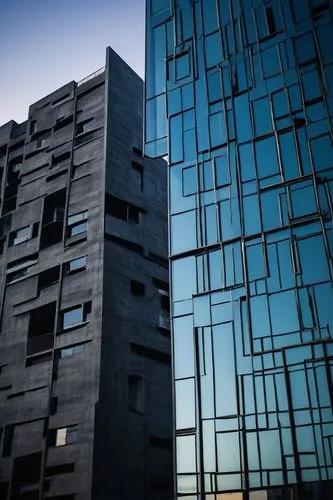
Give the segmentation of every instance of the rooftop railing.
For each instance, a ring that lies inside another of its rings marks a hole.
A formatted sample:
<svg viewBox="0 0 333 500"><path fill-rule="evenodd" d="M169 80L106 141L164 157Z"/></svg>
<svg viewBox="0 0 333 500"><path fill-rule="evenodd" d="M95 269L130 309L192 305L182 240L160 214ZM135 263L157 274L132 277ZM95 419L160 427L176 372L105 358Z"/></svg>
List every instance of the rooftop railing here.
<svg viewBox="0 0 333 500"><path fill-rule="evenodd" d="M77 86L81 86L82 85L88 81L103 73L105 70L105 66L102 67L84 78L81 80L77 82Z"/></svg>

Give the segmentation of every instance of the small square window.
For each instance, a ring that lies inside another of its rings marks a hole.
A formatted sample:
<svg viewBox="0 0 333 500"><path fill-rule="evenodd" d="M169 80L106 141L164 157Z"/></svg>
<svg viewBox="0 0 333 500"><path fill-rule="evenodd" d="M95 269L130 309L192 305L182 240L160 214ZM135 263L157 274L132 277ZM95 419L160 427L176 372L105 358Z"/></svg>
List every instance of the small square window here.
<svg viewBox="0 0 333 500"><path fill-rule="evenodd" d="M144 382L142 378L138 376L134 375L130 375L128 378L128 397L129 409L139 413L143 413L144 409Z"/></svg>
<svg viewBox="0 0 333 500"><path fill-rule="evenodd" d="M145 285L140 282L133 280L131 280L131 293L135 296L144 296L145 290Z"/></svg>

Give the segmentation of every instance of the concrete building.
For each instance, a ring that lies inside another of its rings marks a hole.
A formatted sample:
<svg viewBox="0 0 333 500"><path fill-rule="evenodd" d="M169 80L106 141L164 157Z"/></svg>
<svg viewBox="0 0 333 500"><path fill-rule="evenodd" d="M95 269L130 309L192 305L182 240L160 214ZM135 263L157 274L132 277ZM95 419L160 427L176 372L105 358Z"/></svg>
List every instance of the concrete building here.
<svg viewBox="0 0 333 500"><path fill-rule="evenodd" d="M175 482L178 498L184 500L327 500L333 498L333 290L332 286L333 148L333 3L323 0L147 0L146 122L145 153L152 157L169 156L169 209L174 393L175 397Z"/></svg>
<svg viewBox="0 0 333 500"><path fill-rule="evenodd" d="M164 161L147 159L142 156L142 80L108 47L105 68L77 83L73 81L32 105L26 122L19 124L12 121L0 127L1 212L0 227L0 293L1 315L0 347L0 500L24 499L28 500L149 499L172 498L170 345L168 293L166 169Z"/></svg>

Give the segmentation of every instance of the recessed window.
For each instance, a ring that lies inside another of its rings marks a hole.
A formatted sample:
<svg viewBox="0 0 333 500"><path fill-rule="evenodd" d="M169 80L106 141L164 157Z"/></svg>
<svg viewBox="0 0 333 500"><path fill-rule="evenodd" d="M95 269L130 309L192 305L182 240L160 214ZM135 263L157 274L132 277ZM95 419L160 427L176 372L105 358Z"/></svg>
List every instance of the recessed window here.
<svg viewBox="0 0 333 500"><path fill-rule="evenodd" d="M67 273L67 274L77 272L86 269L86 256L81 256L83 257L76 258L65 263L65 269Z"/></svg>
<svg viewBox="0 0 333 500"><path fill-rule="evenodd" d="M92 125L88 126L88 124L92 122L94 119L95 118L90 118L88 119L83 121L76 125L76 135L82 134L89 131L93 129L95 127Z"/></svg>
<svg viewBox="0 0 333 500"><path fill-rule="evenodd" d="M36 120L32 120L30 123L30 135L34 134L35 132L36 134L37 128L37 124Z"/></svg>
<svg viewBox="0 0 333 500"><path fill-rule="evenodd" d="M107 193L106 196L106 213L112 216L122 220L130 222L139 223L139 219L140 213L145 213L145 210L132 204L127 202L124 200L115 197Z"/></svg>
<svg viewBox="0 0 333 500"><path fill-rule="evenodd" d="M77 425L73 425L64 428L60 428L50 432L50 444L57 447L66 445L71 444L77 442L78 438L78 429Z"/></svg>
<svg viewBox="0 0 333 500"><path fill-rule="evenodd" d="M31 226L26 226L22 228L15 231L12 231L9 236L9 246L14 246L24 242L30 239L31 237Z"/></svg>
<svg viewBox="0 0 333 500"><path fill-rule="evenodd" d="M84 306L80 305L63 312L63 321L62 325L63 329L66 329L81 323L84 321Z"/></svg>
<svg viewBox="0 0 333 500"><path fill-rule="evenodd" d="M79 345L73 346L59 350L59 358L62 359L68 357L73 356L82 352L83 352L84 348L84 345L82 344Z"/></svg>
<svg viewBox="0 0 333 500"><path fill-rule="evenodd" d="M129 405L129 409L136 412L143 413L144 409L144 382L141 376L131 375L128 378L128 391Z"/></svg>
<svg viewBox="0 0 333 500"><path fill-rule="evenodd" d="M52 285L58 282L59 281L59 277L60 265L53 267L46 270L40 273L38 277L38 290L40 290Z"/></svg>
<svg viewBox="0 0 333 500"><path fill-rule="evenodd" d="M145 290L145 285L135 280L131 280L131 293L135 296L144 296Z"/></svg>
<svg viewBox="0 0 333 500"><path fill-rule="evenodd" d="M85 304L81 304L68 309L62 311L62 329L66 329L74 327L81 324L87 320L87 316L91 311L91 302L86 302Z"/></svg>
<svg viewBox="0 0 333 500"><path fill-rule="evenodd" d="M68 217L67 223L68 233L68 237L72 237L86 232L87 230L87 225L88 211L84 211L73 215Z"/></svg>

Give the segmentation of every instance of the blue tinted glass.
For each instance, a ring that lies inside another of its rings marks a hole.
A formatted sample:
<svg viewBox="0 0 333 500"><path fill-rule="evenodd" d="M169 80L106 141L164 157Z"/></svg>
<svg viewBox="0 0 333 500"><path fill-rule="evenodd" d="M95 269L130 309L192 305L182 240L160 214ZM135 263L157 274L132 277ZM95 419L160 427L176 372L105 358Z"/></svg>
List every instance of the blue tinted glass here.
<svg viewBox="0 0 333 500"><path fill-rule="evenodd" d="M74 325L83 321L83 306L81 305L64 312L63 313L63 329L68 328Z"/></svg>

